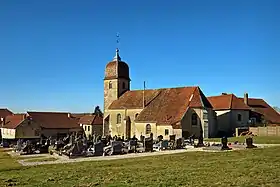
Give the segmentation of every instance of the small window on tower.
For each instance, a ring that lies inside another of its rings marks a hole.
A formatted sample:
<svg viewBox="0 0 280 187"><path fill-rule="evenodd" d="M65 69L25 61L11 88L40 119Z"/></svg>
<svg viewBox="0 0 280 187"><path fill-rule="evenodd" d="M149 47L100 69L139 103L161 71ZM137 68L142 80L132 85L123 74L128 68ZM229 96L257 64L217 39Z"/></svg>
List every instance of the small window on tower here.
<svg viewBox="0 0 280 187"><path fill-rule="evenodd" d="M112 87L112 82L110 80L109 85L109 89L113 88Z"/></svg>
<svg viewBox="0 0 280 187"><path fill-rule="evenodd" d="M122 84L123 89L125 89L126 86L124 81Z"/></svg>

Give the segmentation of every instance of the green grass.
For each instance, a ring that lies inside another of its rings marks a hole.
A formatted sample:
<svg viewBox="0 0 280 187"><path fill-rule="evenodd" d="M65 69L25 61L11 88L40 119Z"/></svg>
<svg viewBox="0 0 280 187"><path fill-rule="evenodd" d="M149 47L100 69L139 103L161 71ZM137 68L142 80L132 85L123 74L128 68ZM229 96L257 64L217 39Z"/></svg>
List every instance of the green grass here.
<svg viewBox="0 0 280 187"><path fill-rule="evenodd" d="M0 151L0 186L12 185L21 186L58 186L62 187L69 186L147 186L215 186L274 186L280 186L280 153L280 147L270 147L272 148L215 153L199 152L193 152L178 154L129 159L106 161L98 161L51 165L44 165L29 167L19 166L14 158L10 158L6 153Z"/></svg>
<svg viewBox="0 0 280 187"><path fill-rule="evenodd" d="M253 143L258 144L280 144L280 137L276 136L253 136ZM237 141L243 143L245 142L246 136L242 136L240 137L232 137L228 138L228 142L232 142ZM221 138L212 138L208 139L203 140L205 141L212 141L221 142Z"/></svg>

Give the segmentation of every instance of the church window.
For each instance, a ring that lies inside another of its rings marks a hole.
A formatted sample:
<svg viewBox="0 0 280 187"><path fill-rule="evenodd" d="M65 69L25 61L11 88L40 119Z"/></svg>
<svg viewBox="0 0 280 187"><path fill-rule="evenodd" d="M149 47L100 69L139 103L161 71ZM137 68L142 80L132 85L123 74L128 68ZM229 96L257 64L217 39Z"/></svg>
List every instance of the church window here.
<svg viewBox="0 0 280 187"><path fill-rule="evenodd" d="M139 114L137 112L135 115L135 118L136 120Z"/></svg>
<svg viewBox="0 0 280 187"><path fill-rule="evenodd" d="M198 122L197 117L198 117L196 113L193 113L191 118L192 122L192 125L195 126L199 123Z"/></svg>
<svg viewBox="0 0 280 187"><path fill-rule="evenodd" d="M120 124L121 122L121 114L117 114L117 124Z"/></svg>
<svg viewBox="0 0 280 187"><path fill-rule="evenodd" d="M126 87L125 82L122 83L122 88L125 89Z"/></svg>
<svg viewBox="0 0 280 187"><path fill-rule="evenodd" d="M88 131L90 131L90 126L88 126Z"/></svg>
<svg viewBox="0 0 280 187"><path fill-rule="evenodd" d="M238 116L238 121L242 121L242 116L243 115L239 114L238 114L237 118Z"/></svg>
<svg viewBox="0 0 280 187"><path fill-rule="evenodd" d="M151 132L151 126L152 125L148 124L146 126L146 134L150 134Z"/></svg>
<svg viewBox="0 0 280 187"><path fill-rule="evenodd" d="M112 87L112 82L110 80L109 85L109 89L113 88Z"/></svg>

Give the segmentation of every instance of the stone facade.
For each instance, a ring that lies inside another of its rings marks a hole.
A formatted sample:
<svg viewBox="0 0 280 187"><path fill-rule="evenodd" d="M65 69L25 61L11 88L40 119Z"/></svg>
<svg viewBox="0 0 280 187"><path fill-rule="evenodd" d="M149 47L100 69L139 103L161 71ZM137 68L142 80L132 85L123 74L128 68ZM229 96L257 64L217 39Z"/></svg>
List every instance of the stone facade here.
<svg viewBox="0 0 280 187"><path fill-rule="evenodd" d="M120 59L118 52L119 52L117 49L115 58L110 62L106 65L105 71L104 86L104 109L103 130L103 135L106 135L111 134L112 128L111 130L110 121L114 118L111 118L110 114L108 111L109 106L111 105L113 101L117 100L121 95L130 89L129 67L128 66L125 62L121 61L121 57Z"/></svg>
<svg viewBox="0 0 280 187"><path fill-rule="evenodd" d="M207 138L216 132L214 113L207 99L199 88L200 87L191 87L173 88L153 90L142 90L130 91L130 82L128 65L121 61L117 50L116 56L113 61L108 63L105 70L104 87L104 108L103 131L103 135L120 136L118 137L130 138L134 136L138 138L142 135L148 137L152 132L155 138L161 134L165 139L168 139L170 135L176 135L176 138L180 138L184 136L193 134L197 137L199 137L202 131L204 137ZM196 113L196 125L192 125L193 113Z"/></svg>

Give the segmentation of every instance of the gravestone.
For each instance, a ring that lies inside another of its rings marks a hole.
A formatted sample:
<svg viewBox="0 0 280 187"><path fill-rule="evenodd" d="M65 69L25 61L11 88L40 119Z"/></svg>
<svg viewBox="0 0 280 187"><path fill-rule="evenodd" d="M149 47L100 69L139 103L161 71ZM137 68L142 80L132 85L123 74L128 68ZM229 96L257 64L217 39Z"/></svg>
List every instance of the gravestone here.
<svg viewBox="0 0 280 187"><path fill-rule="evenodd" d="M227 137L223 137L221 140L222 146L221 150L230 150L233 149L228 147L228 142Z"/></svg>
<svg viewBox="0 0 280 187"><path fill-rule="evenodd" d="M161 145L162 149L167 149L168 147L168 140L163 140Z"/></svg>
<svg viewBox="0 0 280 187"><path fill-rule="evenodd" d="M189 141L192 146L194 143L194 134L193 134L189 137Z"/></svg>
<svg viewBox="0 0 280 187"><path fill-rule="evenodd" d="M203 139L203 135L201 131L199 138L198 139L198 144L194 147L204 147Z"/></svg>
<svg viewBox="0 0 280 187"><path fill-rule="evenodd" d="M102 156L103 154L104 144L101 142L99 142L95 144L94 147L94 156Z"/></svg>
<svg viewBox="0 0 280 187"><path fill-rule="evenodd" d="M159 142L163 140L163 136L161 134L159 137L158 135L158 140Z"/></svg>
<svg viewBox="0 0 280 187"><path fill-rule="evenodd" d="M183 148L183 140L184 139L180 138L176 140L176 148L179 149Z"/></svg>
<svg viewBox="0 0 280 187"><path fill-rule="evenodd" d="M148 152L152 152L153 150L153 133L151 133L149 138L145 138L145 145L144 143L145 147L145 151Z"/></svg>
<svg viewBox="0 0 280 187"><path fill-rule="evenodd" d="M140 137L140 141L143 142L144 142L145 136L141 135Z"/></svg>
<svg viewBox="0 0 280 187"><path fill-rule="evenodd" d="M249 137L250 138L246 138L246 146L247 144L246 148L255 148L258 146L253 145L253 138Z"/></svg>

